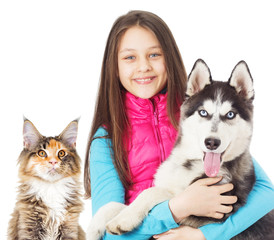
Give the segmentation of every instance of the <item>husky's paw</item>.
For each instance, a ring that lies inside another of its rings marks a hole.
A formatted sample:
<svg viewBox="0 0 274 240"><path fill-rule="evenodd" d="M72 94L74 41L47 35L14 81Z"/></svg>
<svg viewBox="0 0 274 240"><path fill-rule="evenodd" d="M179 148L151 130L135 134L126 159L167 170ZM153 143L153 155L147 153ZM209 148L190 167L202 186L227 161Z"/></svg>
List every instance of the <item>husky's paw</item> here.
<svg viewBox="0 0 274 240"><path fill-rule="evenodd" d="M87 239L88 240L98 240L102 238L103 235L104 237L107 222L114 218L118 214L127 206L123 204L116 202L110 202L100 208L92 219L89 225L86 233Z"/></svg>
<svg viewBox="0 0 274 240"><path fill-rule="evenodd" d="M86 235L87 240L100 240L104 234L105 232L105 228L103 226L99 226L94 223L94 221L91 221L89 225L87 230Z"/></svg>
<svg viewBox="0 0 274 240"><path fill-rule="evenodd" d="M143 219L141 218L135 217L134 213L129 213L126 208L119 214L107 223L106 228L106 230L110 233L114 235L120 235L131 231L137 227L141 223Z"/></svg>

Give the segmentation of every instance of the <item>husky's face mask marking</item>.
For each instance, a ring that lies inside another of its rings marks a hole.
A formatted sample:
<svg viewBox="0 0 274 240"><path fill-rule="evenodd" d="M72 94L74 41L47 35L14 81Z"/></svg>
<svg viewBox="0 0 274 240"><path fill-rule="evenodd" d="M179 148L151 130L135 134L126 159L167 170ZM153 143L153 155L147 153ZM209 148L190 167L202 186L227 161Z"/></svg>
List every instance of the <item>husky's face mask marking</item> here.
<svg viewBox="0 0 274 240"><path fill-rule="evenodd" d="M182 134L188 136L187 138L191 147L196 146L196 156L188 156L193 159L200 158L204 160L204 169L207 176L212 177L217 175L223 162L231 161L238 157L246 148L249 144L252 133L252 113L253 107L252 103L254 96L253 81L246 63L242 61L238 63L232 72L228 82L213 81L211 77L210 71L206 64L202 60L198 60L195 64L189 77L187 89L187 99L182 106L182 124Z"/></svg>

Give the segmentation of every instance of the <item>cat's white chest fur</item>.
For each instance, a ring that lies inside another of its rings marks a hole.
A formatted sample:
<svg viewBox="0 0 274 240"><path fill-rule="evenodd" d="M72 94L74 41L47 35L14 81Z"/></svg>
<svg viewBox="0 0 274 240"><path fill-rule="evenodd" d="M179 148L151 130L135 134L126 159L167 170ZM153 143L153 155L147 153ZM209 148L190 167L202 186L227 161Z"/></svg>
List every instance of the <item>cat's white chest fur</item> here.
<svg viewBox="0 0 274 240"><path fill-rule="evenodd" d="M44 204L49 208L49 212L50 222L54 225L59 225L62 220L64 219L64 215L66 210L67 202L70 198L70 196L73 190L73 185L76 185L75 184L74 180L70 177L59 180L58 182L53 183L42 181L36 180L32 181L29 183L31 187L30 190L29 194L35 194L37 198L37 199L41 199Z"/></svg>

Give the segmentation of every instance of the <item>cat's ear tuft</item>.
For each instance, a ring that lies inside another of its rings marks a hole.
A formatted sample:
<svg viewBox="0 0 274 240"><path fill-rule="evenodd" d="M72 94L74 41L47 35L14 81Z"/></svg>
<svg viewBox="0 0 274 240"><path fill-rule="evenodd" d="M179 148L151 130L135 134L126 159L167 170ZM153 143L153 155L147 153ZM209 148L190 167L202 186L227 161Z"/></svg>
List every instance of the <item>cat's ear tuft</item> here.
<svg viewBox="0 0 274 240"><path fill-rule="evenodd" d="M78 130L78 120L74 120L67 126L59 136L65 143L72 147L76 147L76 142Z"/></svg>
<svg viewBox="0 0 274 240"><path fill-rule="evenodd" d="M23 132L23 137L24 143L23 141L24 148L28 149L29 150L33 149L38 143L42 136L36 128L32 122L27 119L24 119Z"/></svg>

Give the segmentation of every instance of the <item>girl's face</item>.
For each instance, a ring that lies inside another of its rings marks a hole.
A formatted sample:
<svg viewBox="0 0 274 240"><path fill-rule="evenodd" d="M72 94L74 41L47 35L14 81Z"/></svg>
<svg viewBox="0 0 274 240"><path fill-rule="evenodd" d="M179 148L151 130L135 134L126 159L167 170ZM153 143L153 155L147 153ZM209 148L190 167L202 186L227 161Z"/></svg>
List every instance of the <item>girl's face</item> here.
<svg viewBox="0 0 274 240"><path fill-rule="evenodd" d="M164 57L160 44L155 35L150 30L137 26L135 26L128 29L122 37L118 50L118 70L121 83L125 89L134 95L141 98L146 99L150 98L161 91L166 86L167 80L167 76Z"/></svg>

